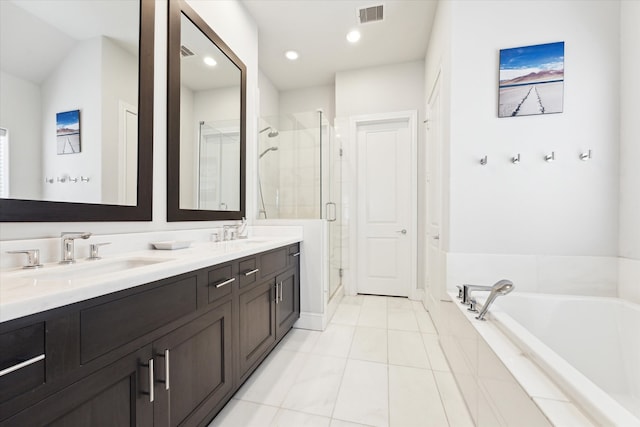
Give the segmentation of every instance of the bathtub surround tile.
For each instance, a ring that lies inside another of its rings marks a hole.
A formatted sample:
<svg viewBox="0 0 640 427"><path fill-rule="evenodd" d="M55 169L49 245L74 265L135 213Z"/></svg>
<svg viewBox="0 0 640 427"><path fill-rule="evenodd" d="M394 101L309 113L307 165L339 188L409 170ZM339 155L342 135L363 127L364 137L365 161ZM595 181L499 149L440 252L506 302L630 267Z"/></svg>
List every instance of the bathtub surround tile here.
<svg viewBox="0 0 640 427"><path fill-rule="evenodd" d="M424 310L420 311L414 311L420 332L423 333L433 334L437 335L437 331L429 313Z"/></svg>
<svg viewBox="0 0 640 427"><path fill-rule="evenodd" d="M389 410L388 367L384 364L354 360L349 360L347 364L332 418L375 426L388 427Z"/></svg>
<svg viewBox="0 0 640 427"><path fill-rule="evenodd" d="M640 305L640 260L624 258L619 258L619 297Z"/></svg>
<svg viewBox="0 0 640 427"><path fill-rule="evenodd" d="M340 384L342 379L347 359L310 354L306 360L305 364L288 393L281 407L307 413L329 417L331 416Z"/></svg>
<svg viewBox="0 0 640 427"><path fill-rule="evenodd" d="M362 360L383 363L387 363L388 359L387 350L388 352L387 330L385 329L362 327L357 327L354 336L349 356L350 359Z"/></svg>
<svg viewBox="0 0 640 427"><path fill-rule="evenodd" d="M420 332L388 330L388 356L390 365L397 365L428 369L430 368L429 362L423 341Z"/></svg>
<svg viewBox="0 0 640 427"><path fill-rule="evenodd" d="M262 427L269 426L274 419L278 411L278 407L269 406L240 400L233 398L222 410L209 425L209 427L231 427L235 426L250 427Z"/></svg>
<svg viewBox="0 0 640 427"><path fill-rule="evenodd" d="M618 267L618 259L614 257L568 256L537 256L538 268L538 284L537 291L543 293L602 296L617 297Z"/></svg>
<svg viewBox="0 0 640 427"><path fill-rule="evenodd" d="M440 345L439 340L437 335L427 334L422 334L424 346L426 351L431 368L436 371L450 372L450 368Z"/></svg>
<svg viewBox="0 0 640 427"><path fill-rule="evenodd" d="M447 274L447 289L455 290L455 285L468 284L491 285L501 279L509 279L513 281L518 291L536 292L537 286L537 261L534 255L476 254L454 253L446 253Z"/></svg>
<svg viewBox="0 0 640 427"><path fill-rule="evenodd" d="M450 427L475 427L469 414L464 400L458 388L453 374L449 372L433 371L433 373L446 414L448 422Z"/></svg>
<svg viewBox="0 0 640 427"><path fill-rule="evenodd" d="M516 425L519 427L551 427L552 425L547 419L536 405L513 379L507 381L480 377L479 384L485 395L499 416L504 420L506 425Z"/></svg>
<svg viewBox="0 0 640 427"><path fill-rule="evenodd" d="M406 427L417 426L426 427L430 426L437 427L444 426L448 424L445 412L435 380L431 371L423 369L389 365L389 403L390 427Z"/></svg>
<svg viewBox="0 0 640 427"><path fill-rule="evenodd" d="M576 408L572 403L548 399L538 398L534 398L535 402L548 417L554 419L554 425L558 427L570 427L578 425L582 427L594 427L597 425Z"/></svg>

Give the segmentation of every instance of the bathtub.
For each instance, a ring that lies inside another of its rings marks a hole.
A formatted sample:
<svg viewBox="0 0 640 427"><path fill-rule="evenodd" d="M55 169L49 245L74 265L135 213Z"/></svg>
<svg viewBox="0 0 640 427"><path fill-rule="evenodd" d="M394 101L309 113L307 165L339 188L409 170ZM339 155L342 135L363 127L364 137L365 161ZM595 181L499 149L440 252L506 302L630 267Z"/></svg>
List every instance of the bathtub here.
<svg viewBox="0 0 640 427"><path fill-rule="evenodd" d="M640 426L640 305L614 298L589 297L522 293L515 292L497 299L490 311L487 323L493 323L506 335L558 385L579 408L587 414L599 425L628 426Z"/></svg>

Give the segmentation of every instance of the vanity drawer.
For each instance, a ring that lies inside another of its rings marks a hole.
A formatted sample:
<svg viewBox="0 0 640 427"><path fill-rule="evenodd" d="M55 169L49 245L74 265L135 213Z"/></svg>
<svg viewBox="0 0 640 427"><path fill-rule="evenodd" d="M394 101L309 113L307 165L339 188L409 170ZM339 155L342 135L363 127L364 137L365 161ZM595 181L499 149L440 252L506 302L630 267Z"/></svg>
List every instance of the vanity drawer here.
<svg viewBox="0 0 640 427"><path fill-rule="evenodd" d="M33 389L45 382L45 326L44 321L18 329L0 334L0 369L0 402Z"/></svg>
<svg viewBox="0 0 640 427"><path fill-rule="evenodd" d="M239 284L240 288L256 283L257 280L260 275L260 270L257 266L257 262L256 257L250 257L252 258L245 259L239 262Z"/></svg>
<svg viewBox="0 0 640 427"><path fill-rule="evenodd" d="M300 249L299 244L295 244L288 247L288 265L291 266L295 265L299 262L300 258Z"/></svg>
<svg viewBox="0 0 640 427"><path fill-rule="evenodd" d="M85 363L125 344L196 310L197 276L194 275L175 282L86 309L80 312L80 343L81 363Z"/></svg>
<svg viewBox="0 0 640 427"><path fill-rule="evenodd" d="M210 304L214 302L220 298L231 294L234 285L237 279L235 264L229 263L208 271L207 278L207 303Z"/></svg>
<svg viewBox="0 0 640 427"><path fill-rule="evenodd" d="M288 260L288 247L283 247L259 255L259 264L260 274L262 278L266 278L287 268Z"/></svg>

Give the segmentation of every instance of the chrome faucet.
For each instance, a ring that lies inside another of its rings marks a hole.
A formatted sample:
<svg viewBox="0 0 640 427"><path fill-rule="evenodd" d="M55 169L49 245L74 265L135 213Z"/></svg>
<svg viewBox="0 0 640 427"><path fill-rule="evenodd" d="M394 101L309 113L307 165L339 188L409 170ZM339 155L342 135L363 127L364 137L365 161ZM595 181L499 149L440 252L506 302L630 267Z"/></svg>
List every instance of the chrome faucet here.
<svg viewBox="0 0 640 427"><path fill-rule="evenodd" d="M480 312L476 318L478 320L485 320L484 317L488 311L489 308L497 297L505 295L511 292L514 288L514 284L509 280L504 279L497 282L491 287L491 291L485 303Z"/></svg>
<svg viewBox="0 0 640 427"><path fill-rule="evenodd" d="M470 297L470 293L474 291L491 291L492 286L473 285L465 284L462 285L461 302L462 304L469 305L471 302Z"/></svg>
<svg viewBox="0 0 640 427"><path fill-rule="evenodd" d="M88 239L92 234L88 232L61 232L62 246L62 258L59 264L70 264L75 263L74 244L75 239Z"/></svg>
<svg viewBox="0 0 640 427"><path fill-rule="evenodd" d="M245 217L242 217L242 219L241 224L236 227L237 237L239 239L248 239L247 221Z"/></svg>

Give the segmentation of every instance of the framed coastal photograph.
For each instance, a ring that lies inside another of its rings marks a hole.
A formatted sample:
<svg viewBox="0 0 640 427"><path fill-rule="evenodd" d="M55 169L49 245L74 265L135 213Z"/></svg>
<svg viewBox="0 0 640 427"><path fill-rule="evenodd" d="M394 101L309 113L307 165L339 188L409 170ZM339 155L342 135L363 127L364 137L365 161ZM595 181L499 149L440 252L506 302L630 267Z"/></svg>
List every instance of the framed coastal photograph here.
<svg viewBox="0 0 640 427"><path fill-rule="evenodd" d="M564 77L564 42L551 43L500 50L499 79L499 102L498 113L499 117L507 117L561 113L563 109Z"/></svg>
<svg viewBox="0 0 640 427"><path fill-rule="evenodd" d="M66 154L81 153L80 128L80 111L78 110L56 113L56 128L57 150L57 155Z"/></svg>

